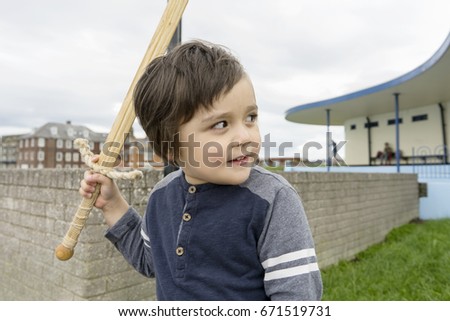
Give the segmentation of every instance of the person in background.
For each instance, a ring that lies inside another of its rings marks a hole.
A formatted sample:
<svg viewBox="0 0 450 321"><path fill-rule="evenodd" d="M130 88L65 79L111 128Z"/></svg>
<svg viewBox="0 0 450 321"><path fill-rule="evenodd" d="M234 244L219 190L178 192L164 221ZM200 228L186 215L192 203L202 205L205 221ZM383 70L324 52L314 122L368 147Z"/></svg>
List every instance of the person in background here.
<svg viewBox="0 0 450 321"><path fill-rule="evenodd" d="M388 142L386 142L384 147L383 156L383 164L386 165L391 165L391 163L394 153L392 148Z"/></svg>

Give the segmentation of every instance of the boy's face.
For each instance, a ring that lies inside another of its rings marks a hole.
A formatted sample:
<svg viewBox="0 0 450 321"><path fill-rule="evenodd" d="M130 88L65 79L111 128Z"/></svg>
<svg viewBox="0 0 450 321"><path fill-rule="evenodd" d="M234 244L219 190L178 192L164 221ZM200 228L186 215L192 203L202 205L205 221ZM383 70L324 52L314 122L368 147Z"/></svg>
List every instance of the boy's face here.
<svg viewBox="0 0 450 321"><path fill-rule="evenodd" d="M219 97L208 111L203 108L199 109L190 121L180 126L180 138L179 164L185 174L186 180L191 184L213 183L227 185L234 185L243 183L249 176L251 168L257 159L261 142L257 119L258 110L252 83L248 77L244 76L228 93Z"/></svg>

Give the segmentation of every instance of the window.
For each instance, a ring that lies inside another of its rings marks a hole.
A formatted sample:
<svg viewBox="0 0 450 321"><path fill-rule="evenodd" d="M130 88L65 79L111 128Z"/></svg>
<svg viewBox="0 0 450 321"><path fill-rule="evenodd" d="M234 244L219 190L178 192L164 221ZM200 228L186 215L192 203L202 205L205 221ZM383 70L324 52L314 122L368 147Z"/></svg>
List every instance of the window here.
<svg viewBox="0 0 450 321"><path fill-rule="evenodd" d="M66 140L65 145L65 146L67 149L71 149L72 147L72 141L70 140Z"/></svg>
<svg viewBox="0 0 450 321"><path fill-rule="evenodd" d="M387 121L387 125L395 125L395 119L390 119ZM402 124L402 118L399 118L399 124Z"/></svg>
<svg viewBox="0 0 450 321"><path fill-rule="evenodd" d="M378 121L374 121L376 122L369 122L365 124L365 128L369 128L378 127L379 123L378 125Z"/></svg>
<svg viewBox="0 0 450 321"><path fill-rule="evenodd" d="M428 120L428 115L426 114L421 114L423 115L418 115L412 116L412 122L423 121Z"/></svg>
<svg viewBox="0 0 450 321"><path fill-rule="evenodd" d="M79 158L80 154L78 153L73 153L73 156L72 157L74 162L79 162Z"/></svg>
<svg viewBox="0 0 450 321"><path fill-rule="evenodd" d="M57 162L61 162L63 158L63 156L62 152L57 152L56 155L56 160Z"/></svg>
<svg viewBox="0 0 450 321"><path fill-rule="evenodd" d="M45 147L45 138L39 138L38 141L38 147Z"/></svg>
<svg viewBox="0 0 450 321"><path fill-rule="evenodd" d="M56 147L59 148L63 148L63 140L61 139L57 139L56 143Z"/></svg>
<svg viewBox="0 0 450 321"><path fill-rule="evenodd" d="M43 151L39 151L38 154L38 161L44 161L45 157L45 152Z"/></svg>
<svg viewBox="0 0 450 321"><path fill-rule="evenodd" d="M50 128L51 135L56 136L58 132L58 128L55 126L54 126Z"/></svg>
<svg viewBox="0 0 450 321"><path fill-rule="evenodd" d="M72 153L68 152L66 153L65 154L65 161L67 162L71 162L72 157Z"/></svg>
<svg viewBox="0 0 450 321"><path fill-rule="evenodd" d="M356 130L356 124L352 124L350 127L350 130Z"/></svg>

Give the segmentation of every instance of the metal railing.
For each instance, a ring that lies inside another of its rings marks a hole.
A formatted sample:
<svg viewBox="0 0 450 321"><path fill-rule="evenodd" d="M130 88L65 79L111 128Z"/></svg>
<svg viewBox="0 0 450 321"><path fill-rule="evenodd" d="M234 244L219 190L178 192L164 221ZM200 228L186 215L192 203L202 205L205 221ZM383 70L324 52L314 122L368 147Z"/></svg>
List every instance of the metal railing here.
<svg viewBox="0 0 450 321"><path fill-rule="evenodd" d="M421 179L450 179L450 165L448 164L430 164L426 165L413 165L413 173L414 173L418 174L418 178Z"/></svg>

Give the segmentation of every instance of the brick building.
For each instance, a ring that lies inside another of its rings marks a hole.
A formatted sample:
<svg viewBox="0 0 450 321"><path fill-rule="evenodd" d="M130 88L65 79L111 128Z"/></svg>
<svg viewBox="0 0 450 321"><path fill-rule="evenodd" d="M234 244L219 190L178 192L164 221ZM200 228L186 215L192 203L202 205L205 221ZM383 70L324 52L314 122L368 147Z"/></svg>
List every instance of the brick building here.
<svg viewBox="0 0 450 321"><path fill-rule="evenodd" d="M17 168L77 168L83 165L78 149L74 147L73 142L76 138L84 138L89 141L91 150L95 153L99 153L107 135L102 133L97 133L84 126L74 125L69 120L66 124L50 122L37 129L32 133L21 136L18 145Z"/></svg>
<svg viewBox="0 0 450 321"><path fill-rule="evenodd" d="M23 135L12 135L0 137L0 168L20 168L24 169L33 168L78 168L84 165L83 161L78 149L73 144L74 140L78 138L83 138L89 141L91 151L96 154L100 154L107 137L107 133L98 133L91 130L87 126L74 125L69 121L65 123L50 122L35 130L31 133ZM151 146L146 138L136 138L132 130L124 142L124 146L119 157L117 166L122 167L131 167L135 168L150 167L161 170L164 165L159 160L153 161L153 154Z"/></svg>

